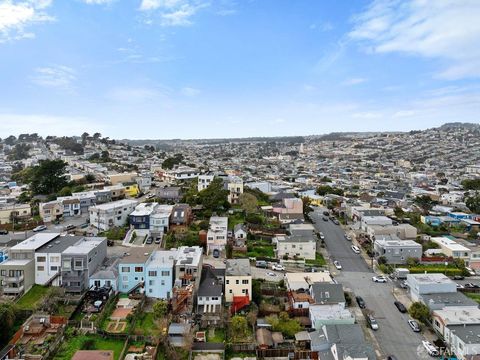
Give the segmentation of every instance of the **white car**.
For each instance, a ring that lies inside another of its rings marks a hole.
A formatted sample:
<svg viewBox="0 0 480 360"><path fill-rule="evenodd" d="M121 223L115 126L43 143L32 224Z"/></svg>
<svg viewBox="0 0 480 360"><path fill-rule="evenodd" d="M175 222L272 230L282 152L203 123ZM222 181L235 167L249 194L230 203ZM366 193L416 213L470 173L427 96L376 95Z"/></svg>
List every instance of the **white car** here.
<svg viewBox="0 0 480 360"><path fill-rule="evenodd" d="M347 241L351 241L352 239L349 235L345 234L345 238Z"/></svg>
<svg viewBox="0 0 480 360"><path fill-rule="evenodd" d="M285 271L285 267L283 265L277 264L273 264L272 266L272 270L279 271Z"/></svg>
<svg viewBox="0 0 480 360"><path fill-rule="evenodd" d="M35 232L39 232L42 231L47 230L47 227L44 225L40 225L36 227L31 231Z"/></svg>
<svg viewBox="0 0 480 360"><path fill-rule="evenodd" d="M373 278L372 276L372 281L375 282L382 283L386 283L387 281L386 277L384 276L374 276Z"/></svg>
<svg viewBox="0 0 480 360"><path fill-rule="evenodd" d="M468 275L474 276L476 275L475 271L469 267L465 267L465 270L470 274Z"/></svg>
<svg viewBox="0 0 480 360"><path fill-rule="evenodd" d="M276 277L277 275L275 273L271 272L267 272L266 274L267 276Z"/></svg>
<svg viewBox="0 0 480 360"><path fill-rule="evenodd" d="M458 282L456 285L457 289L461 289L465 288L462 284L458 284Z"/></svg>
<svg viewBox="0 0 480 360"><path fill-rule="evenodd" d="M323 233L321 231L319 234L320 239L323 240L325 239L325 237Z"/></svg>
<svg viewBox="0 0 480 360"><path fill-rule="evenodd" d="M336 269L341 270L342 268L341 263L340 265L339 261L334 261L333 263L336 268Z"/></svg>
<svg viewBox="0 0 480 360"><path fill-rule="evenodd" d="M437 347L432 344L428 341L424 340L422 343L424 347L427 351L430 356L439 356L439 352Z"/></svg>
<svg viewBox="0 0 480 360"><path fill-rule="evenodd" d="M353 245L352 244L351 248L354 253L359 254L360 254L360 250L357 246Z"/></svg>

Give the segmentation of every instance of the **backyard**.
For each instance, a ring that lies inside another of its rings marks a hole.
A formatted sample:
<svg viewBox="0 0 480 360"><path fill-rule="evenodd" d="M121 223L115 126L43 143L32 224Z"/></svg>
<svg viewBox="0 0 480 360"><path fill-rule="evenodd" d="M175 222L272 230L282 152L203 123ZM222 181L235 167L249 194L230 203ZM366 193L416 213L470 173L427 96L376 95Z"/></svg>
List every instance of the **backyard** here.
<svg viewBox="0 0 480 360"><path fill-rule="evenodd" d="M312 266L319 267L326 265L326 262L324 258L321 253L316 253L316 257L315 260L305 260L305 264L308 266Z"/></svg>
<svg viewBox="0 0 480 360"><path fill-rule="evenodd" d="M207 330L207 342L217 343L221 343L224 342L225 338L225 333L224 329L220 328L212 328Z"/></svg>
<svg viewBox="0 0 480 360"><path fill-rule="evenodd" d="M21 297L17 303L17 308L24 310L35 310L39 306L46 295L49 291L49 287L38 285L35 284L26 294Z"/></svg>
<svg viewBox="0 0 480 360"><path fill-rule="evenodd" d="M57 352L53 359L56 360L67 360L71 359L77 350L114 350L114 359L118 360L124 345L124 341L119 339L120 340L115 340L101 337L97 335L80 335L69 338L65 341Z"/></svg>
<svg viewBox="0 0 480 360"><path fill-rule="evenodd" d="M274 258L274 248L273 246L269 240L248 240L247 243L247 256L250 257L270 258Z"/></svg>

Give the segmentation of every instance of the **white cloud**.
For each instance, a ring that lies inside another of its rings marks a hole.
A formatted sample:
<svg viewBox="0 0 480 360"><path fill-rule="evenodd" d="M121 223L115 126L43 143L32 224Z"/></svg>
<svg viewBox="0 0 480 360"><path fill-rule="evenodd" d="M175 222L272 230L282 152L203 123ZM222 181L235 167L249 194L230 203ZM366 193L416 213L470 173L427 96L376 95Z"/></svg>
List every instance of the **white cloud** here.
<svg viewBox="0 0 480 360"><path fill-rule="evenodd" d="M53 16L48 15L45 10L51 5L51 0L27 0L20 2L15 2L11 0L5 0L0 3L0 43L10 41L35 37L35 34L27 30L31 25L41 23L49 22L54 20Z"/></svg>
<svg viewBox="0 0 480 360"><path fill-rule="evenodd" d="M365 11L354 18L354 29L350 32L349 37L363 42L367 49L379 53L400 52L430 58L437 58L445 61L446 67L437 76L449 80L480 76L480 47L477 42L480 37L480 2L475 0L449 0L435 1L417 0L399 1L375 0Z"/></svg>
<svg viewBox="0 0 480 360"><path fill-rule="evenodd" d="M277 125L281 124L286 123L286 120L283 118L276 118L272 120L271 119L270 124L275 125L275 124Z"/></svg>
<svg viewBox="0 0 480 360"><path fill-rule="evenodd" d="M0 136L3 137L13 134L30 133L36 132L43 136L52 135L58 136L75 135L81 134L85 131L91 133L98 132L105 133L107 129L101 122L91 119L83 117L57 116L53 115L37 114L0 113L0 122L2 125L0 128Z"/></svg>
<svg viewBox="0 0 480 360"><path fill-rule="evenodd" d="M36 84L45 87L56 88L68 90L71 90L73 83L76 79L76 74L75 70L69 67L61 65L53 65L55 66L37 68L35 71L37 73L32 77L32 81Z"/></svg>
<svg viewBox="0 0 480 360"><path fill-rule="evenodd" d="M147 19L144 21L148 24L155 22L155 15L158 15L160 19L160 24L163 26L188 26L193 23L191 18L201 9L210 6L208 2L197 0L142 0L140 6L140 10L147 13Z"/></svg>
<svg viewBox="0 0 480 360"><path fill-rule="evenodd" d="M185 87L181 89L181 93L186 96L192 97L197 95L200 94L200 90L192 87Z"/></svg>
<svg viewBox="0 0 480 360"><path fill-rule="evenodd" d="M351 78L346 80L341 84L348 86L358 85L359 84L364 83L368 80L364 78Z"/></svg>
<svg viewBox="0 0 480 360"><path fill-rule="evenodd" d="M159 100L163 98L166 99L166 92L157 88L147 87L116 87L107 92L107 98L123 103L142 103Z"/></svg>
<svg viewBox="0 0 480 360"><path fill-rule="evenodd" d="M87 4L100 5L110 4L117 0L82 0L83 2Z"/></svg>

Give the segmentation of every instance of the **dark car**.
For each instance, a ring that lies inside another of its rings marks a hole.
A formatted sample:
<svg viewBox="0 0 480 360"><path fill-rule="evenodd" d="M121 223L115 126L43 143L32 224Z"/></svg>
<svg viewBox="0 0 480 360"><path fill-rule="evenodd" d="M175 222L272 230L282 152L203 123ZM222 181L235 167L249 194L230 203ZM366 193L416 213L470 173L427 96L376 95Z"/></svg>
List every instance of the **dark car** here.
<svg viewBox="0 0 480 360"><path fill-rule="evenodd" d="M362 297L358 296L356 296L356 301L359 307L363 309L366 308L366 304Z"/></svg>
<svg viewBox="0 0 480 360"><path fill-rule="evenodd" d="M217 249L213 249L213 253L212 254L214 258L219 258L220 254L220 251Z"/></svg>
<svg viewBox="0 0 480 360"><path fill-rule="evenodd" d="M0 229L0 235L8 235L9 231L8 230Z"/></svg>
<svg viewBox="0 0 480 360"><path fill-rule="evenodd" d="M454 280L464 280L464 276L460 275L456 275L451 278Z"/></svg>
<svg viewBox="0 0 480 360"><path fill-rule="evenodd" d="M336 219L334 219L333 222L334 224L339 225L340 224L338 220Z"/></svg>
<svg viewBox="0 0 480 360"><path fill-rule="evenodd" d="M388 355L386 360L397 360L397 358L393 355Z"/></svg>
<svg viewBox="0 0 480 360"><path fill-rule="evenodd" d="M325 211L324 210L323 215L328 217L330 215L328 211Z"/></svg>
<svg viewBox="0 0 480 360"><path fill-rule="evenodd" d="M395 301L394 304L401 313L406 313L407 311L406 307L400 302L399 301Z"/></svg>
<svg viewBox="0 0 480 360"><path fill-rule="evenodd" d="M321 219L323 219L323 221L329 221L328 217L325 216Z"/></svg>

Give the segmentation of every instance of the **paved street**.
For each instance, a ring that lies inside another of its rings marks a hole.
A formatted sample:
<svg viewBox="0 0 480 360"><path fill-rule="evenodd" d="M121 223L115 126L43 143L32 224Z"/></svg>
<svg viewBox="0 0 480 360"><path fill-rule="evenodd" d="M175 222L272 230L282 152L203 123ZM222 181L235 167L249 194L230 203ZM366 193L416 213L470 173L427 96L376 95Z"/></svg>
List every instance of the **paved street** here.
<svg viewBox="0 0 480 360"><path fill-rule="evenodd" d="M374 283L371 277L375 275L361 256L354 253L351 249L352 242L345 240L343 229L329 220L328 222L322 220L322 212L326 209L316 208L311 215L315 228L325 234L325 242L331 261L336 260L340 261L343 269L336 275L336 280L346 288L363 297L368 309L372 310L379 324L379 330L372 332L380 346L383 356L394 355L400 360L425 359L430 358L421 345L422 336L413 332L407 324L408 314L401 314L393 304L395 299L392 293L394 284L390 281L386 284Z"/></svg>

